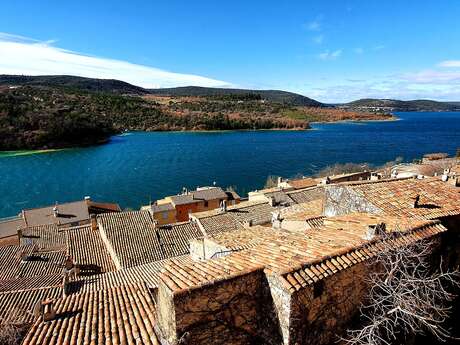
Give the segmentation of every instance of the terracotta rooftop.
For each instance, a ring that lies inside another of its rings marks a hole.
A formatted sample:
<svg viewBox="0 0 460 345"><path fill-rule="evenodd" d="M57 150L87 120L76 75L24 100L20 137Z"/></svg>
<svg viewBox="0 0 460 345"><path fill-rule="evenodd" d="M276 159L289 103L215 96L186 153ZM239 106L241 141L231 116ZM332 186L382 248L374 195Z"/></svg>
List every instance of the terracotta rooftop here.
<svg viewBox="0 0 460 345"><path fill-rule="evenodd" d="M296 189L302 189L315 186L318 185L319 181L317 179L309 178L299 178L301 179L297 179L289 180L288 183L289 185Z"/></svg>
<svg viewBox="0 0 460 345"><path fill-rule="evenodd" d="M13 246L0 247L0 267L2 268L0 271L0 280L9 280L17 278L23 278L48 275L61 273L65 257L65 248L54 250L39 249L34 245L30 246L18 245L11 245Z"/></svg>
<svg viewBox="0 0 460 345"><path fill-rule="evenodd" d="M320 199L324 197L324 187L322 186L315 186L317 187L312 187L301 190L292 191L287 193L290 197L292 199L297 203L303 203L310 202L314 200Z"/></svg>
<svg viewBox="0 0 460 345"><path fill-rule="evenodd" d="M21 244L29 245L34 244L41 248L52 248L58 246L66 246L66 237L65 232L60 229L56 224L46 224L48 225L34 226L28 227L22 230L22 235L20 241Z"/></svg>
<svg viewBox="0 0 460 345"><path fill-rule="evenodd" d="M36 303L47 298L59 298L62 294L62 287L50 287L48 288L44 288L24 290L9 291L0 293L0 323L9 323L21 325L33 323L34 319L33 313Z"/></svg>
<svg viewBox="0 0 460 345"><path fill-rule="evenodd" d="M45 322L39 319L33 324L24 340L22 345L49 344L67 344L71 345L84 344L159 344L154 331L155 315L154 302L148 288L143 284L134 284L116 287L108 290L70 295L55 302L56 316L53 320Z"/></svg>
<svg viewBox="0 0 460 345"><path fill-rule="evenodd" d="M189 254L189 239L200 237L203 235L195 223L191 222L178 223L159 227L155 227L151 216L148 211L129 211L131 212L111 213L98 216L98 222L102 237L106 244L114 262L118 268L123 268L140 265L146 263L165 259L171 257Z"/></svg>
<svg viewBox="0 0 460 345"><path fill-rule="evenodd" d="M266 202L252 202L246 201L233 206L229 206L226 212L219 211L219 209L203 212L193 214L192 218L197 219L204 233L209 236L222 232L238 230L244 227L245 223L251 221L253 225L271 223L272 212L277 210L275 206L271 206Z"/></svg>
<svg viewBox="0 0 460 345"><path fill-rule="evenodd" d="M422 228L430 228L427 233L435 233L446 230L441 225L432 221L418 220L407 220L407 222L401 222L396 218L362 214L353 214L331 219L319 229L308 230L303 233L278 230L260 226L229 233L220 234L209 239L226 248L243 248L243 250L218 258L179 267L174 264L168 264L160 278L171 290L179 292L231 276L240 274L263 267L268 274L282 275L301 267L319 262L321 266L328 265L328 258L335 255L345 255L345 262L351 262L347 255L354 257L355 254L346 254L370 243L364 238L368 225L385 222L389 230L396 229L404 234L410 230ZM245 244L255 244L248 249L244 249Z"/></svg>
<svg viewBox="0 0 460 345"><path fill-rule="evenodd" d="M112 271L116 269L115 265L101 237L100 232L96 230L92 230L90 225L86 225L82 226L70 228L62 232L65 234L68 253L77 264L80 265L82 272L87 271L96 273Z"/></svg>
<svg viewBox="0 0 460 345"><path fill-rule="evenodd" d="M160 273L164 266L165 265L171 262L175 262L179 265L184 265L193 262L189 255L184 255L177 257L153 262L137 266L126 268L111 272L90 276L79 276L76 281L71 282L70 285L69 293L79 293L93 291L104 290L110 288L127 284L137 283L141 282L146 283L149 288L153 288L157 287Z"/></svg>
<svg viewBox="0 0 460 345"><path fill-rule="evenodd" d="M460 191L451 185L436 178L412 179L399 179L359 184L347 184L355 191L365 197L368 201L388 215L409 217L420 216L429 219L433 219L460 214ZM416 196L420 196L419 206L414 208L414 200Z"/></svg>

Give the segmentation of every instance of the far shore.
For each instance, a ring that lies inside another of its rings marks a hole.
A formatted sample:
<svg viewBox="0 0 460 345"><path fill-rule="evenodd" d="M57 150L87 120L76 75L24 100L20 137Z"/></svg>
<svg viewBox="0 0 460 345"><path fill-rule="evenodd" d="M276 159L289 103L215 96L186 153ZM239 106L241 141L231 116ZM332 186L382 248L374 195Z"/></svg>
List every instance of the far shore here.
<svg viewBox="0 0 460 345"><path fill-rule="evenodd" d="M148 132L181 133L209 133L232 132L236 131L247 132L255 131L259 132L264 131L304 131L315 130L311 127L309 128L279 128L257 129L235 129L213 130L189 130L157 131L128 131L115 134L112 136L123 136L130 133L141 132L150 133ZM32 149L28 150L26 149L22 150L0 151L0 158L23 156L57 152L65 150L75 149L84 147L101 145L110 142L110 137L92 145L80 145L72 147L68 147L49 149ZM392 117L381 119L372 120L370 119L349 119L334 121L319 121L309 122L309 124L329 124L352 123L381 122L392 121L397 121L401 119L394 115Z"/></svg>

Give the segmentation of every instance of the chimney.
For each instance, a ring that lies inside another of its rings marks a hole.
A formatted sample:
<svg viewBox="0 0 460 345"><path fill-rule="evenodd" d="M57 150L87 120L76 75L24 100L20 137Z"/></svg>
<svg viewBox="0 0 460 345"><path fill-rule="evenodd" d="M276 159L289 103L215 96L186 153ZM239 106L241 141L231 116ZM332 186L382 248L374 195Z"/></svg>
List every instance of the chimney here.
<svg viewBox="0 0 460 345"><path fill-rule="evenodd" d="M283 178L282 177L278 177L277 180L277 186L279 187L282 182L283 182Z"/></svg>
<svg viewBox="0 0 460 345"><path fill-rule="evenodd" d="M253 223L253 220L251 219L247 219L249 220L244 220L243 223L243 227L248 228L248 227L252 227Z"/></svg>
<svg viewBox="0 0 460 345"><path fill-rule="evenodd" d="M90 217L91 229L94 231L96 231L98 228L96 215L95 214L91 214Z"/></svg>
<svg viewBox="0 0 460 345"><path fill-rule="evenodd" d="M42 313L43 321L45 322L50 321L54 319L56 315L56 312L54 308L54 304L53 300L49 299L47 299L42 302L43 308L43 315Z"/></svg>
<svg viewBox="0 0 460 345"><path fill-rule="evenodd" d="M414 198L413 196L414 201L413 206L413 208L418 208L419 206L420 199L420 195L418 193Z"/></svg>
<svg viewBox="0 0 460 345"><path fill-rule="evenodd" d="M376 224L372 224L368 225L367 230L363 238L364 239L369 241L372 240L377 236L384 235L382 234L386 233L386 224L382 222L383 223Z"/></svg>
<svg viewBox="0 0 460 345"><path fill-rule="evenodd" d="M447 174L443 174L441 177L441 179L443 182L447 182L449 178Z"/></svg>
<svg viewBox="0 0 460 345"><path fill-rule="evenodd" d="M226 200L222 200L220 204L220 211L224 213L227 212L227 202Z"/></svg>
<svg viewBox="0 0 460 345"><path fill-rule="evenodd" d="M91 197L89 196L85 196L84 199L86 201L90 201L91 199Z"/></svg>
<svg viewBox="0 0 460 345"><path fill-rule="evenodd" d="M59 215L58 206L57 201L55 205L53 208L53 215L56 219Z"/></svg>
<svg viewBox="0 0 460 345"><path fill-rule="evenodd" d="M282 222L283 220L279 211L274 211L276 212L272 212L272 218L271 223L272 221L272 227L275 229L281 229Z"/></svg>

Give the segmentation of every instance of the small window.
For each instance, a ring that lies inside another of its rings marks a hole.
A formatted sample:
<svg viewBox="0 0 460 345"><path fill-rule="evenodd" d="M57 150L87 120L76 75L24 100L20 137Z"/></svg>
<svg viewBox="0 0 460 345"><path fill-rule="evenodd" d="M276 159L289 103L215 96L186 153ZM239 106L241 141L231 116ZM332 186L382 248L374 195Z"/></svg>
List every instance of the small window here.
<svg viewBox="0 0 460 345"><path fill-rule="evenodd" d="M208 201L204 201L204 207L208 207Z"/></svg>
<svg viewBox="0 0 460 345"><path fill-rule="evenodd" d="M168 219L168 211L164 211L163 213L162 211L162 217L164 220Z"/></svg>

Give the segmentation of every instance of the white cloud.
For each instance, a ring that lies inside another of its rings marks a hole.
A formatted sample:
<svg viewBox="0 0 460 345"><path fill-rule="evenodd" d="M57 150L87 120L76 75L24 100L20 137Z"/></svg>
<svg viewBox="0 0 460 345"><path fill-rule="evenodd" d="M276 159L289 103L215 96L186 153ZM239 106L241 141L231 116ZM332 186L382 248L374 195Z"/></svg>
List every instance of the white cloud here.
<svg viewBox="0 0 460 345"><path fill-rule="evenodd" d="M342 52L341 48L337 50L333 51L332 52L328 51L323 52L318 55L318 58L322 60L334 60L341 56Z"/></svg>
<svg viewBox="0 0 460 345"><path fill-rule="evenodd" d="M460 67L460 60L445 60L447 61L443 61L438 64L439 67L445 67L452 68L452 67L456 68Z"/></svg>
<svg viewBox="0 0 460 345"><path fill-rule="evenodd" d="M450 72L431 70L425 70L419 72L402 74L401 79L406 81L424 84L449 84L460 83L460 71L448 71Z"/></svg>
<svg viewBox="0 0 460 345"><path fill-rule="evenodd" d="M90 56L51 46L56 41L40 41L20 36L0 32L0 74L47 75L72 75L97 78L122 80L142 87L151 88L183 86L191 85L213 87L228 87L233 86L226 82L196 75L176 73L152 67L130 63L126 61Z"/></svg>

